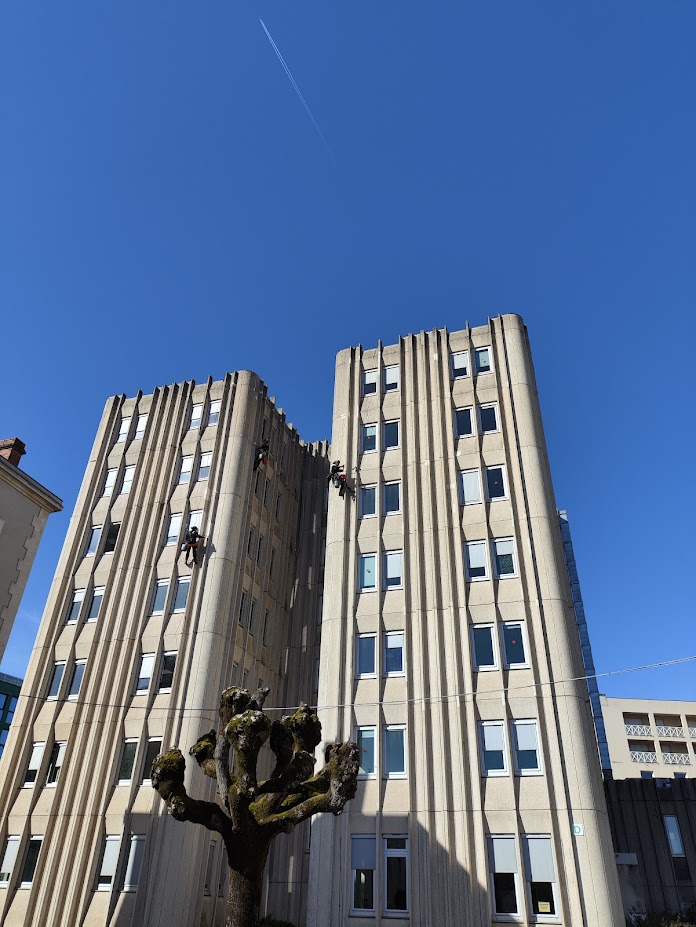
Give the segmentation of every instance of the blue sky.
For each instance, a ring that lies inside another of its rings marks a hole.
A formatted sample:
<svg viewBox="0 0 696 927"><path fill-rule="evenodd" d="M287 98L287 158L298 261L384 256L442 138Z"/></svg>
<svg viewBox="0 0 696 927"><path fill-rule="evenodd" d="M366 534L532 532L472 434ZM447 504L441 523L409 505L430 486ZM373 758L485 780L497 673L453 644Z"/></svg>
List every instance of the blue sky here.
<svg viewBox="0 0 696 927"><path fill-rule="evenodd" d="M696 287L696 56L696 5L691 0L588 2L493 0L451 3L210 0L155 3L25 0L0 4L0 291L3 382L0 431L26 441L25 470L63 498L66 510L49 521L1 669L23 674L104 401L107 396L248 367L260 373L306 439L330 436L334 353L348 344L394 343L401 334L443 326L456 330L506 311L522 314L530 330L557 498L570 516L597 669L603 671L696 653L693 577L694 350ZM609 679L599 687L611 695L694 698L696 664ZM259 16L273 35L332 150L323 146L262 31Z"/></svg>

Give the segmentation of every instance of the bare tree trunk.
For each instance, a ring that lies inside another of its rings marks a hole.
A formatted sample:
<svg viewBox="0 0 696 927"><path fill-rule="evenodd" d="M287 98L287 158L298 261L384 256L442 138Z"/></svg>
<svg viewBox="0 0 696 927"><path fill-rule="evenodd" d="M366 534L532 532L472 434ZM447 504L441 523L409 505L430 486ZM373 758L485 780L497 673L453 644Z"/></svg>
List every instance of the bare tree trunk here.
<svg viewBox="0 0 696 927"><path fill-rule="evenodd" d="M225 927L257 927L260 911L263 876L263 867L256 874L248 871L244 873L230 868L229 873L228 900Z"/></svg>

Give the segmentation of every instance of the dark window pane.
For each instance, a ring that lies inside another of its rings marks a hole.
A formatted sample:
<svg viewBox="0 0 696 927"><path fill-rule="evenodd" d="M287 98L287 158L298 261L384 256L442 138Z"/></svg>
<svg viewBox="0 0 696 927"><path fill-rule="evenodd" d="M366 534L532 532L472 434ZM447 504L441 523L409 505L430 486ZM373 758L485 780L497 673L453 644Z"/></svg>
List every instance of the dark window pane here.
<svg viewBox="0 0 696 927"><path fill-rule="evenodd" d="M488 468L486 472L487 481L488 499L494 499L504 497L504 485L502 468Z"/></svg>
<svg viewBox="0 0 696 927"><path fill-rule="evenodd" d="M86 666L87 665L83 662L76 664L74 669L69 691L69 695L75 696L79 693Z"/></svg>
<svg viewBox="0 0 696 927"><path fill-rule="evenodd" d="M400 511L400 483L392 483L384 485L384 504L385 514L394 513Z"/></svg>
<svg viewBox="0 0 696 927"><path fill-rule="evenodd" d="M676 882L691 882L691 876L689 866L686 857L674 857L672 858Z"/></svg>
<svg viewBox="0 0 696 927"><path fill-rule="evenodd" d="M493 646L492 629L488 627L480 628L475 627L473 631L475 662L478 667L483 667L494 666L495 663Z"/></svg>
<svg viewBox="0 0 696 927"><path fill-rule="evenodd" d="M519 771L526 770L535 770L539 768L537 754L536 750L531 749L529 750L517 750L517 763Z"/></svg>
<svg viewBox="0 0 696 927"><path fill-rule="evenodd" d="M104 553L113 552L115 548L120 528L120 523L112 523L109 527L105 542Z"/></svg>
<svg viewBox="0 0 696 927"><path fill-rule="evenodd" d="M499 914L515 914L518 912L515 888L515 878L513 873L494 873L495 912Z"/></svg>
<svg viewBox="0 0 696 927"><path fill-rule="evenodd" d="M98 616L104 593L102 589L101 591L95 591L93 596L89 614L88 616L88 620L95 620Z"/></svg>
<svg viewBox="0 0 696 927"><path fill-rule="evenodd" d="M385 423L384 430L384 437L385 449L399 446L399 421Z"/></svg>
<svg viewBox="0 0 696 927"><path fill-rule="evenodd" d="M404 911L408 910L406 884L406 865L407 861L405 857L386 857L386 898L385 911Z"/></svg>
<svg viewBox="0 0 696 927"><path fill-rule="evenodd" d="M403 650L401 646L387 646L386 651L386 673L399 673L403 672Z"/></svg>
<svg viewBox="0 0 696 927"><path fill-rule="evenodd" d="M176 654L164 654L162 671L160 681L160 689L171 688L176 662Z"/></svg>
<svg viewBox="0 0 696 927"><path fill-rule="evenodd" d="M556 913L555 908L552 884L547 882L531 882L532 909L533 913L538 914L552 915Z"/></svg>
<svg viewBox="0 0 696 927"><path fill-rule="evenodd" d="M118 778L121 781L128 781L131 779L135 757L137 750L137 742L130 741L125 743L122 755Z"/></svg>
<svg viewBox="0 0 696 927"><path fill-rule="evenodd" d="M497 430L496 409L492 405L491 407L480 408L480 413L481 429L483 433L493 431Z"/></svg>
<svg viewBox="0 0 696 927"><path fill-rule="evenodd" d="M504 554L496 554L497 572L499 576L514 574L514 568L513 555L509 552Z"/></svg>
<svg viewBox="0 0 696 927"><path fill-rule="evenodd" d="M162 584L158 583L156 589L153 606L153 614L163 612L168 590L168 584Z"/></svg>
<svg viewBox="0 0 696 927"><path fill-rule="evenodd" d="M456 418L456 436L460 437L472 435L471 409L460 409L455 412Z"/></svg>
<svg viewBox="0 0 696 927"><path fill-rule="evenodd" d="M55 664L47 696L49 698L53 698L57 697L64 669L64 664Z"/></svg>
<svg viewBox="0 0 696 927"><path fill-rule="evenodd" d="M376 447L376 426L373 425L369 426L364 426L363 431L363 452L375 451Z"/></svg>
<svg viewBox="0 0 696 927"><path fill-rule="evenodd" d="M189 590L190 582L177 582L177 587L174 606L174 610L184 610L186 606Z"/></svg>
<svg viewBox="0 0 696 927"><path fill-rule="evenodd" d="M520 626L506 625L503 629L504 644L507 664L512 665L522 664L526 662L522 634L522 630Z"/></svg>
<svg viewBox="0 0 696 927"><path fill-rule="evenodd" d="M354 871L354 889L353 908L359 910L372 910L374 907L374 870L369 870L359 869Z"/></svg>
<svg viewBox="0 0 696 927"><path fill-rule="evenodd" d="M151 771L152 765L161 750L161 740L148 741L143 773L143 781L149 781L151 776Z"/></svg>
<svg viewBox="0 0 696 927"><path fill-rule="evenodd" d="M101 534L101 526L90 529L91 532L87 547L86 554L91 555L95 554Z"/></svg>
<svg viewBox="0 0 696 927"><path fill-rule="evenodd" d="M81 598L78 600L73 600L70 607L67 619L68 622L73 622L77 621L82 604L83 599Z"/></svg>
<svg viewBox="0 0 696 927"><path fill-rule="evenodd" d="M504 753L502 750L484 750L484 759L485 769L489 771L505 770Z"/></svg>
<svg viewBox="0 0 696 927"><path fill-rule="evenodd" d="M21 882L26 883L32 883L41 846L41 840L30 840L28 845L21 877Z"/></svg>

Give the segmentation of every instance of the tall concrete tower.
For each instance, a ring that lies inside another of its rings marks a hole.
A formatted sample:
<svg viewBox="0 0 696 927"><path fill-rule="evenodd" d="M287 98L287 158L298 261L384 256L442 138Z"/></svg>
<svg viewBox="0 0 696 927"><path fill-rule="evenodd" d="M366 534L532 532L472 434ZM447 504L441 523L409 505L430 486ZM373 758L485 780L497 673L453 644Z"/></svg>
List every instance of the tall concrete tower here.
<svg viewBox="0 0 696 927"><path fill-rule="evenodd" d="M265 386L255 374L243 371L203 385L186 382L132 398L114 397L106 404L42 621L0 770L0 922L7 927L166 927L223 923L225 868L221 843L202 828L172 820L148 780L152 759L162 749L178 744L185 753L201 734L216 726L220 692L226 685L271 686L270 706L296 705L300 699L316 701L317 615L321 595L324 506L328 468L325 445L305 446L267 396ZM271 879L267 902L301 917L307 865L306 833L277 840L271 872L283 871L283 879ZM198 566L187 566L180 547L187 527L195 524L205 539ZM193 796L211 799L215 787L189 760L186 786ZM254 469L257 448L266 438L270 446L267 462Z"/></svg>
<svg viewBox="0 0 696 927"><path fill-rule="evenodd" d="M492 921L619 927L623 917L587 688L582 662L526 327L517 315L503 315L480 327L453 333L442 330L403 337L397 345L345 349L337 357L331 455L354 469L355 503L331 493L328 514L325 593L318 708L326 741L355 737L362 752L361 779L357 796L339 819L322 817L312 825L308 927L342 927L365 922L444 927L488 927Z"/></svg>

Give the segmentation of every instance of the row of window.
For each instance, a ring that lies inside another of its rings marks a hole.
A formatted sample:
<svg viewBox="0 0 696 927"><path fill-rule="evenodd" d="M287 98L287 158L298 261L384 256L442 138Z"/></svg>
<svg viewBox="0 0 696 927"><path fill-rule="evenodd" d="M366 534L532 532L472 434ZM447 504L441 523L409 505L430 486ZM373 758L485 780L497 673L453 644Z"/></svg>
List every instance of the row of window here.
<svg viewBox="0 0 696 927"><path fill-rule="evenodd" d="M177 651L164 651L159 662L157 693L165 693L171 691L177 656ZM147 653L142 655L135 688L136 694L143 694L149 691L154 672L156 653ZM46 696L47 700L58 700L60 696L65 669L66 661L54 662L53 669ZM86 667L86 660L75 660L67 694L67 700L73 700L78 697L81 687Z"/></svg>
<svg viewBox="0 0 696 927"><path fill-rule="evenodd" d="M171 607L171 612L183 612L187 604L190 586L190 577L182 577L177 579L174 585L174 592ZM164 613L167 602L170 585L170 581L165 579L156 581L151 610L152 615ZM73 591L73 596L68 609L66 624L77 623L82 613L86 594L86 588L78 588ZM92 591L89 607L86 618L87 623L94 622L98 619L105 592L105 586L95 586Z"/></svg>
<svg viewBox="0 0 696 927"><path fill-rule="evenodd" d="M238 622L241 627L247 627L252 636L257 636L261 610L257 600L248 594L247 590L243 590L241 595L240 606L238 617ZM262 629L262 644L267 646L267 637L270 624L270 610L265 608Z"/></svg>
<svg viewBox="0 0 696 927"><path fill-rule="evenodd" d="M454 409L454 435L456 439L498 432L500 427L497 402L483 404L477 404L475 408L471 406ZM381 451L400 448L400 419L383 421L381 432L382 438ZM374 452L378 450L377 441L379 427L377 423L366 423L361 426L360 448L363 454ZM477 431L473 430L476 422L478 426Z"/></svg>
<svg viewBox="0 0 696 927"><path fill-rule="evenodd" d="M508 494L506 475L504 466L484 467L482 487L482 472L478 469L460 471L458 479L461 505L469 505L484 502L484 487L485 485L485 500L491 502L507 498ZM381 506L383 515L396 514L401 513L401 481L386 481L381 484ZM363 518L376 517L378 484L368 484L360 487L359 494L359 517Z"/></svg>
<svg viewBox="0 0 696 927"><path fill-rule="evenodd" d="M525 834L521 836L523 868L518 858L517 841L514 835L488 835L488 854L493 914L514 916L522 914L521 881L521 868L524 873L528 908L534 917L555 917L558 912L559 898L551 835ZM351 915L374 915L379 906L383 916L408 915L410 895L408 837L404 835L386 835L382 837L381 882L381 897L378 891L377 850L377 837L373 835L351 835Z"/></svg>
<svg viewBox="0 0 696 927"><path fill-rule="evenodd" d="M358 558L358 587L361 592L375 591L379 586L377 572L377 564L381 561L381 586L384 590L403 588L403 551L384 551L380 559L377 553L360 554ZM490 540L491 559L495 578L500 579L510 578L517 576L516 552L514 538L502 538ZM465 542L466 579L471 582L481 581L490 578L490 567L488 557L489 542L484 541Z"/></svg>
<svg viewBox="0 0 696 927"><path fill-rule="evenodd" d="M469 351L450 353L450 370L452 379L457 379L469 376L471 371ZM398 364L382 366L382 390L385 394L400 389L400 369ZM490 346L474 349L474 370L477 375L491 373L493 369L491 351ZM378 391L379 371L376 367L362 370L362 392L363 396L375 395Z"/></svg>
<svg viewBox="0 0 696 927"><path fill-rule="evenodd" d="M192 405L188 424L189 430L199 428L203 420L204 414L204 403L196 403ZM121 419L116 443L122 443L128 440L132 431L133 416L126 416ZM221 408L221 400L214 400L209 403L206 425L210 426L218 424ZM144 413L137 415L135 431L132 439L137 440L143 437L147 426L148 414Z"/></svg>
<svg viewBox="0 0 696 927"><path fill-rule="evenodd" d="M190 482L193 475L194 455L185 455L181 459L177 484L186 484ZM212 463L212 452L205 452L200 455L196 472L196 482L206 481L209 477ZM101 497L108 497L113 495L117 483L119 467L107 469L102 490ZM125 495L130 492L134 478L136 465L128 465L124 468L118 495Z"/></svg>
<svg viewBox="0 0 696 927"><path fill-rule="evenodd" d="M132 834L122 839L120 835L106 836L96 886L97 890L111 890L115 883L118 871L122 873L122 891L135 891L138 885L144 854L145 835ZM43 835L32 835L26 846L20 880L20 888L27 888L32 886L43 839ZM8 884L15 866L19 851L21 840L20 836L9 836L6 841L5 850L0 868L0 886Z"/></svg>

